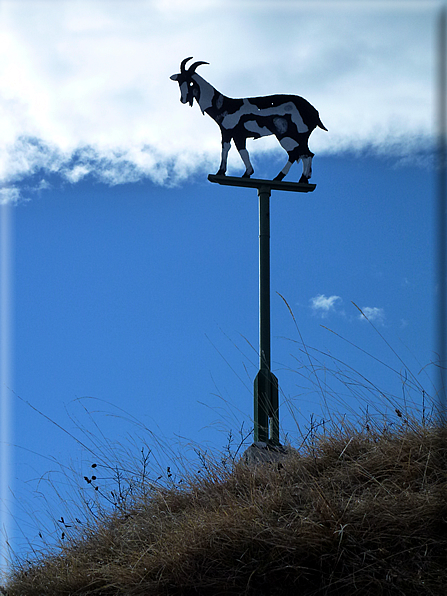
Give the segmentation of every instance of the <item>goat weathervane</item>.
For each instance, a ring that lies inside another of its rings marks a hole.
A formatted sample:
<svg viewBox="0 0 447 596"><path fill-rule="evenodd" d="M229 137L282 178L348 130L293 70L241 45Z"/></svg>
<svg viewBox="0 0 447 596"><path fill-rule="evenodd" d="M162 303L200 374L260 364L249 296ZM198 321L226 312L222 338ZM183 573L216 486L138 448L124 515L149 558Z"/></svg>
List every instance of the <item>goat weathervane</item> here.
<svg viewBox="0 0 447 596"><path fill-rule="evenodd" d="M279 437L279 413L278 380L271 370L270 296L270 226L269 201L272 190L308 193L315 190L316 185L309 183L313 153L308 148L308 137L317 126L325 130L317 110L302 97L291 95L277 95L239 99L227 98L195 72L198 66L207 63L202 61L195 62L186 70L186 63L193 58L189 57L181 61L180 72L170 77L179 83L181 102L192 106L195 98L203 113L207 113L220 127L222 138L222 150L221 163L217 174L207 176L210 182L228 186L257 188L259 200L259 369L254 382L254 449L263 448L278 450L284 453ZM254 172L246 146L247 138L258 138L273 134L288 154L288 161L273 181L250 178ZM227 158L233 139L246 168L245 172L241 178L226 176ZM303 173L298 184L282 181L295 161L303 163Z"/></svg>
<svg viewBox="0 0 447 596"><path fill-rule="evenodd" d="M283 94L239 99L228 98L222 94L195 72L197 66L209 63L201 61L195 62L186 70L186 63L193 58L189 57L181 61L180 72L169 77L178 82L181 94L180 99L182 103L192 105L195 98L203 113L208 114L220 127L222 138L222 150L220 167L216 175L224 177L227 167L227 156L233 139L246 168L243 178L249 178L254 172L246 146L247 138L259 138L263 136L274 135L288 155L288 161L274 180L280 181L286 176L294 162L302 161L303 171L299 183L308 183L312 170L311 166L313 154L308 147L309 136L316 127L327 130L321 121L317 110L306 100L299 96Z"/></svg>

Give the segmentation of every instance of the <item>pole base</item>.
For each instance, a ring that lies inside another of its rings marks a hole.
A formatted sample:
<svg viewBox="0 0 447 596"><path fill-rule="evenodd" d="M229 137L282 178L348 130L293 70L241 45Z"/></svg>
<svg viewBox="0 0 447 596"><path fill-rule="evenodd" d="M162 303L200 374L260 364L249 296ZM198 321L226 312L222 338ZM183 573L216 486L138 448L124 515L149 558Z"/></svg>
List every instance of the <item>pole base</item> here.
<svg viewBox="0 0 447 596"><path fill-rule="evenodd" d="M279 462L293 453L295 449L288 447L284 447L281 445L273 446L263 442L254 442L251 446L246 449L242 456L241 460L249 466L254 466L267 463L279 463Z"/></svg>
<svg viewBox="0 0 447 596"><path fill-rule="evenodd" d="M261 368L256 377L254 383L254 439L255 443L261 442L273 446L279 446L279 411L278 388L278 379L270 370Z"/></svg>

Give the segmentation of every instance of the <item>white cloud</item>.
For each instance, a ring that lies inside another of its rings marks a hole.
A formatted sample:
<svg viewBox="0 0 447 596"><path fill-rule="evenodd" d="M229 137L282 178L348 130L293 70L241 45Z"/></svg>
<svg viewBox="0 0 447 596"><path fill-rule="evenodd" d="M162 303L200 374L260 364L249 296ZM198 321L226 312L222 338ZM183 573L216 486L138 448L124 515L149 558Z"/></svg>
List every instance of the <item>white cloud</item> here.
<svg viewBox="0 0 447 596"><path fill-rule="evenodd" d="M335 307L337 303L341 303L342 301L341 297L334 295L327 297L323 294L320 294L310 299L312 309L316 315L317 314L323 318L326 318L330 312L335 312L336 308Z"/></svg>
<svg viewBox="0 0 447 596"><path fill-rule="evenodd" d="M381 325L385 324L384 323L385 317L384 309L376 307L363 307L361 310L363 314L359 314L358 318L364 321L368 320L371 322L375 322Z"/></svg>
<svg viewBox="0 0 447 596"><path fill-rule="evenodd" d="M3 0L0 6L0 183L13 184L38 171L60 172L74 183L89 172L105 182L116 183L147 177L160 184L172 183L199 169L217 168L220 149L219 131L214 122L194 107L180 105L178 87L169 79L187 54L211 64L200 68L204 77L227 95L237 97L281 92L302 95L316 106L329 132L315 130L309 143L315 154L369 148L403 157L425 145L433 128L434 7L433 3L362 3L283 2L279 11L277 2L191 0L187 3L149 0L120 1L68 0ZM230 167L242 168L235 150L230 153Z"/></svg>
<svg viewBox="0 0 447 596"><path fill-rule="evenodd" d="M66 169L64 172L65 177L71 182L73 183L77 182L86 176L91 170L91 168L85 165L76 165L71 169Z"/></svg>

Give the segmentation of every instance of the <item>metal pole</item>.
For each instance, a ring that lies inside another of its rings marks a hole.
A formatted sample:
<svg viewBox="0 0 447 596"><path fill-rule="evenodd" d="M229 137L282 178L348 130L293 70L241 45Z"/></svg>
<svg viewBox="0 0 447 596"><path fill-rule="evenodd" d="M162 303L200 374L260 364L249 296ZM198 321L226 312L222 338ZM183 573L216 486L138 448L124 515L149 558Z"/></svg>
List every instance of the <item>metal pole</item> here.
<svg viewBox="0 0 447 596"><path fill-rule="evenodd" d="M259 352L260 368L254 383L254 442L262 442L277 446L279 442L279 415L278 380L271 372L270 301L270 225L269 202L271 191L270 186L262 186L258 188L259 206Z"/></svg>
<svg viewBox="0 0 447 596"><path fill-rule="evenodd" d="M270 370L271 366L271 349L270 326L270 225L269 202L271 194L269 187L265 187L258 188L259 206L259 314L259 323L260 369L265 369Z"/></svg>
<svg viewBox="0 0 447 596"><path fill-rule="evenodd" d="M278 379L271 373L270 304L270 235L269 202L272 189L276 190L306 193L314 191L317 185L235 177L216 175L208 175L208 181L224 185L257 189L259 200L259 346L260 369L254 381L254 441L263 443L273 446L280 446L279 439L279 414Z"/></svg>

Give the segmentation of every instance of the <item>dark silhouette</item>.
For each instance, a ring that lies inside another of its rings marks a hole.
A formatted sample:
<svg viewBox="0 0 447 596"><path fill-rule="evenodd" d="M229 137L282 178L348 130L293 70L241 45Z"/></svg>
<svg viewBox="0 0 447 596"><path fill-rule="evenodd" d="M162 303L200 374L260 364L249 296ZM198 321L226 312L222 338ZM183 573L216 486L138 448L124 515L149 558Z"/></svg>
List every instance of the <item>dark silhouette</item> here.
<svg viewBox="0 0 447 596"><path fill-rule="evenodd" d="M169 77L179 83L182 104L189 103L191 107L195 98L202 111L214 119L220 128L222 137L222 151L221 162L217 175L225 175L227 166L227 156L233 139L246 168L243 177L250 177L254 172L246 146L247 138L259 138L263 136L274 135L288 154L288 161L274 180L282 180L288 172L294 161L303 162L303 173L299 182L307 184L312 172L311 164L314 154L309 150L308 143L309 136L316 127L327 130L321 121L317 110L304 98L293 95L276 95L239 99L230 98L223 95L194 71L200 65L209 63L201 61L193 63L187 71L185 66L192 56L181 61L180 72Z"/></svg>

